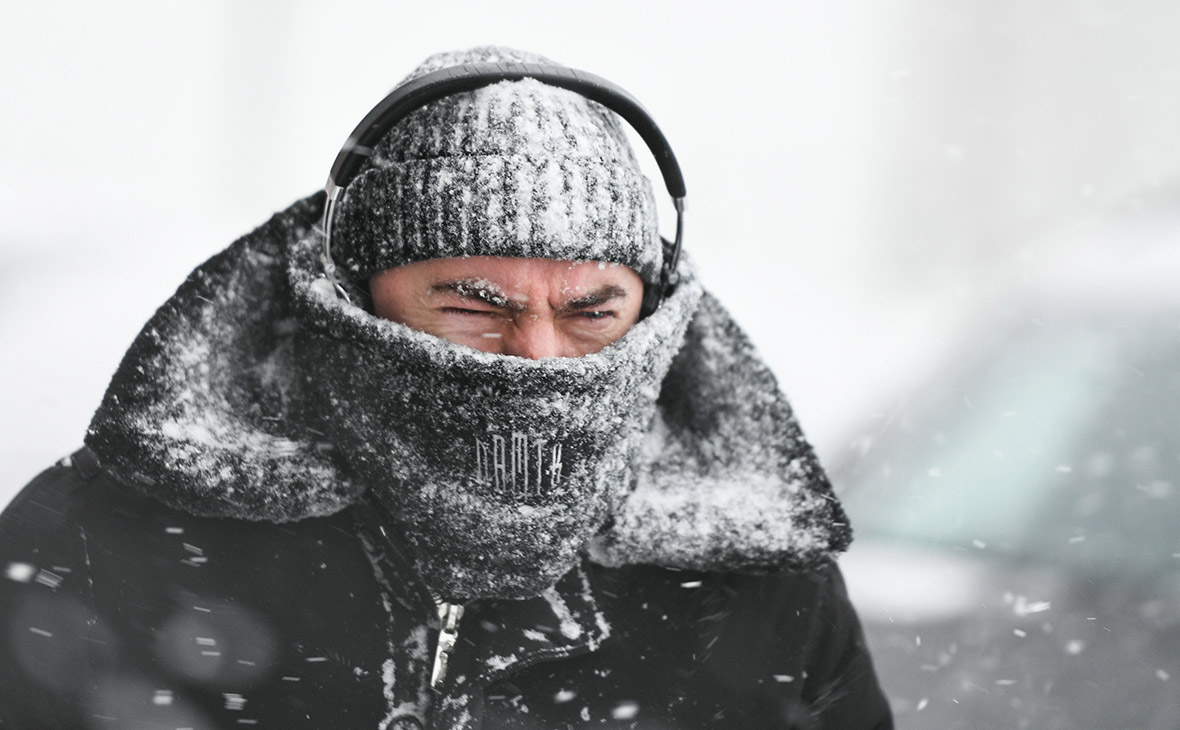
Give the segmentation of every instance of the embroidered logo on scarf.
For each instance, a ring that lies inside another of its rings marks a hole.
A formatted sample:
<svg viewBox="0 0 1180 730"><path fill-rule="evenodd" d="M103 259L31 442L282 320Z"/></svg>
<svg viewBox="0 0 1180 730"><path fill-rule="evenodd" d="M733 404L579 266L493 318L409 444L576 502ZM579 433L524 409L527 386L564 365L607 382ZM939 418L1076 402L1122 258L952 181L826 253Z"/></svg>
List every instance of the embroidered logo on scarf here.
<svg viewBox="0 0 1180 730"><path fill-rule="evenodd" d="M474 476L477 483L517 497L535 496L556 488L560 485L564 474L563 447L562 443L537 437L530 438L528 434L514 430L508 437L500 434L491 434L484 437L476 436L474 442Z"/></svg>

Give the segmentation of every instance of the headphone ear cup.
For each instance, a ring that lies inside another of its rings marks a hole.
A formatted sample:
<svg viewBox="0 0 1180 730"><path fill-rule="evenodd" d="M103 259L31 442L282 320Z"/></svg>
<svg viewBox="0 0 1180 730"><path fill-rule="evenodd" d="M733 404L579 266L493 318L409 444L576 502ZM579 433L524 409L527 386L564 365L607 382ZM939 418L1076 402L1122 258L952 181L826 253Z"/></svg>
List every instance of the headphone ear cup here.
<svg viewBox="0 0 1180 730"><path fill-rule="evenodd" d="M657 308L662 298L661 293L662 286L658 283L643 282L643 295L639 318L641 320L652 314Z"/></svg>
<svg viewBox="0 0 1180 730"><path fill-rule="evenodd" d="M677 244L661 236L662 259L659 283L644 282L644 291L640 314L640 319L647 317L657 309L663 298L669 294L671 289L670 282L676 273L670 270L673 264L678 258Z"/></svg>

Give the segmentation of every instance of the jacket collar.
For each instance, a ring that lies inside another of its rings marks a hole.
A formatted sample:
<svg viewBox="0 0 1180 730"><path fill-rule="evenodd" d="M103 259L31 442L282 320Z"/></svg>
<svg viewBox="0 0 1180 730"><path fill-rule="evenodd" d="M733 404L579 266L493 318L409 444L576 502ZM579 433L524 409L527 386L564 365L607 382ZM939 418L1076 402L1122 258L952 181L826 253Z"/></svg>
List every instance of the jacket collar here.
<svg viewBox="0 0 1180 730"><path fill-rule="evenodd" d="M144 327L124 357L87 432L86 442L112 474L165 504L198 515L284 522L336 512L363 499L365 484L339 467L330 444L306 412L307 404L292 363L292 334L298 326L287 268L289 251L314 235L324 198L318 194L295 204L196 269ZM635 488L616 515L613 526L587 549L594 560L609 566L637 563L700 570L805 570L822 564L847 547L852 535L843 511L774 377L739 327L715 298L706 293L659 393L658 410L643 457L635 467Z"/></svg>

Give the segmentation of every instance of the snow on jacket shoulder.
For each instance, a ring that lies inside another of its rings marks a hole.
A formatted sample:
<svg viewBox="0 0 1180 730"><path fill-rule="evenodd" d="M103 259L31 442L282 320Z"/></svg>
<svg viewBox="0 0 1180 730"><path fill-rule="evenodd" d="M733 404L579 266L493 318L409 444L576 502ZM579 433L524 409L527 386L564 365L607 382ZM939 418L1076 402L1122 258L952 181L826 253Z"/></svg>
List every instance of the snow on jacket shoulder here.
<svg viewBox="0 0 1180 730"><path fill-rule="evenodd" d="M89 451L83 450L37 477L0 516L0 726L24 729L166 727L219 728L625 728L889 728L893 726L839 572L832 563L809 572L769 574L676 571L648 566L604 567L587 562L538 599L474 603L463 617L451 672L440 693L427 687L438 622L431 600L372 505L363 501L335 514L282 524L197 516L173 509L123 486L104 472Z"/></svg>

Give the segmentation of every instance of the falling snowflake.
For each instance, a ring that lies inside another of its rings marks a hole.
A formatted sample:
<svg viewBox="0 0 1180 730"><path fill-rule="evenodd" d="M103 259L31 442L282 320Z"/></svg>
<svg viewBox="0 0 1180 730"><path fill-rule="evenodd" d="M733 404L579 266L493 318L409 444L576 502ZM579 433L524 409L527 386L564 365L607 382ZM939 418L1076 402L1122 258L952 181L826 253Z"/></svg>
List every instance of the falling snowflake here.
<svg viewBox="0 0 1180 730"><path fill-rule="evenodd" d="M620 720L629 720L634 718L639 712L639 704L631 701L626 701L618 704L612 711L612 718Z"/></svg>
<svg viewBox="0 0 1180 730"><path fill-rule="evenodd" d="M25 583L29 582L36 573L36 568L28 563L18 562L12 562L7 565L6 577L13 581Z"/></svg>

